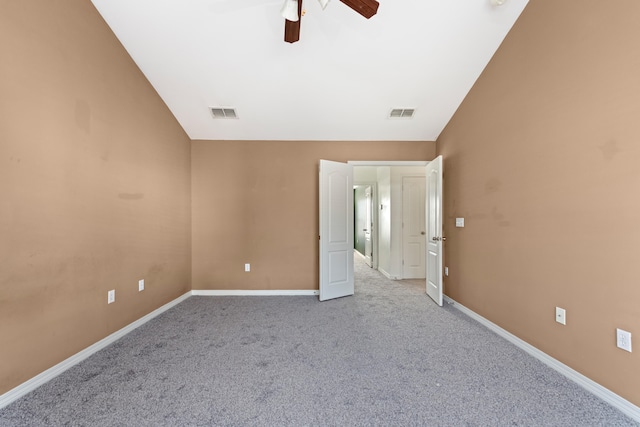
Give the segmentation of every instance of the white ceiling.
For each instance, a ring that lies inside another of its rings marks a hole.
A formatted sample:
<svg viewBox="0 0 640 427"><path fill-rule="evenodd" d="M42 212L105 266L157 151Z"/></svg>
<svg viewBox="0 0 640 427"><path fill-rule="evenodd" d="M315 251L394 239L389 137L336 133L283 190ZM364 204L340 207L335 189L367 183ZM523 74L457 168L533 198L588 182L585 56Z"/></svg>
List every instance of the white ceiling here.
<svg viewBox="0 0 640 427"><path fill-rule="evenodd" d="M305 15L302 19L300 41L293 44L283 42L284 20L279 13L283 0L91 0L137 64L192 139L241 140L436 140L526 5L529 0L509 0L501 6L493 6L490 0L381 0L377 15L367 20L337 0L332 0L323 12L316 0L304 0ZM239 119L214 120L209 110L211 106L236 107ZM414 119L388 119L390 108L416 108Z"/></svg>

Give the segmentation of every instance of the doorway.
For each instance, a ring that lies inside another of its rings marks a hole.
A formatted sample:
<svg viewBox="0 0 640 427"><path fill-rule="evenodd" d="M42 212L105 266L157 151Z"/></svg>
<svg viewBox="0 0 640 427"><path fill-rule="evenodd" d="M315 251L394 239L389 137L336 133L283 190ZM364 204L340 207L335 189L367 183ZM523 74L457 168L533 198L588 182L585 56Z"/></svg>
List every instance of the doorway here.
<svg viewBox="0 0 640 427"><path fill-rule="evenodd" d="M319 184L320 201L319 205L320 229L319 237L320 245L320 289L319 293L320 301L354 294L353 259L355 226L354 215L354 165L369 165L378 166L376 169L379 199L375 204L375 213L380 208L378 227L380 238L378 246L379 259L378 270L390 279L396 280L402 278L392 276L382 268L382 241L385 236L383 232L386 224L382 217L389 217L393 207L393 200L399 197L391 198L392 190L398 191L398 179L393 179L391 167L395 163L401 165L418 166L426 178L426 210L429 214L427 238L436 242L434 248L429 249L430 258L426 265L427 275L427 294L442 306L442 243L445 239L442 234L442 157L439 156L431 162L358 162L352 161L345 163L323 160L319 161ZM395 215L396 229L398 222L402 228L401 215ZM401 251L395 250L394 258L402 257ZM402 271L395 265L396 270L402 275ZM395 232L394 239L400 233ZM395 244L396 249L402 245ZM430 284L434 285L431 292Z"/></svg>
<svg viewBox="0 0 640 427"><path fill-rule="evenodd" d="M376 198L376 183L354 185L354 247L356 251L364 260L369 267L378 268L375 261L376 255L376 241L377 221L374 217L375 211L374 207Z"/></svg>
<svg viewBox="0 0 640 427"><path fill-rule="evenodd" d="M424 166L429 162L348 162L354 166L355 206L355 249L361 254L373 253L371 266L391 280L400 280L406 278L425 278L425 262L424 257L425 239L424 212L424 195L425 189ZM365 226L365 188L371 185L372 227ZM371 229L371 252L364 250L365 229ZM410 195L405 201L404 192Z"/></svg>

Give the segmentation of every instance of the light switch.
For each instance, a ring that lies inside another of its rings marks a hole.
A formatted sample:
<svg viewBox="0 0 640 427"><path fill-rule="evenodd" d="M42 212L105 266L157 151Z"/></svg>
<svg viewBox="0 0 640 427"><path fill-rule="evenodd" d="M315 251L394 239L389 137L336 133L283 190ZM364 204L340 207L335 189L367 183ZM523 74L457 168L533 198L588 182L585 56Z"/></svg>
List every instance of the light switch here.
<svg viewBox="0 0 640 427"><path fill-rule="evenodd" d="M456 222L455 223L456 227L464 227L464 218L456 218Z"/></svg>

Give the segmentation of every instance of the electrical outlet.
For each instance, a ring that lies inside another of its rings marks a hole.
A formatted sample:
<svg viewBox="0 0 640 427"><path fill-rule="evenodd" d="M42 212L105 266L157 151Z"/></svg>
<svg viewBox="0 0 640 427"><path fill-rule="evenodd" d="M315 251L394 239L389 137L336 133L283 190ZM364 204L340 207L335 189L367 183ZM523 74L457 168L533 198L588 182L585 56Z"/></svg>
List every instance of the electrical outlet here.
<svg viewBox="0 0 640 427"><path fill-rule="evenodd" d="M111 290L109 291L108 292L108 304L115 302L115 290Z"/></svg>
<svg viewBox="0 0 640 427"><path fill-rule="evenodd" d="M632 353L631 333L620 329L616 329L617 335L617 347L621 349L625 350Z"/></svg>
<svg viewBox="0 0 640 427"><path fill-rule="evenodd" d="M138 281L138 291L140 292L144 290L145 288L145 286L144 279L142 279Z"/></svg>
<svg viewBox="0 0 640 427"><path fill-rule="evenodd" d="M250 265L251 264L247 263L245 265L245 272L250 272Z"/></svg>
<svg viewBox="0 0 640 427"><path fill-rule="evenodd" d="M556 307L556 317L555 315L556 322L557 322L563 325L566 325L566 313L565 309L558 307Z"/></svg>
<svg viewBox="0 0 640 427"><path fill-rule="evenodd" d="M449 275L449 272L448 267L445 266L444 269L444 275L447 276Z"/></svg>

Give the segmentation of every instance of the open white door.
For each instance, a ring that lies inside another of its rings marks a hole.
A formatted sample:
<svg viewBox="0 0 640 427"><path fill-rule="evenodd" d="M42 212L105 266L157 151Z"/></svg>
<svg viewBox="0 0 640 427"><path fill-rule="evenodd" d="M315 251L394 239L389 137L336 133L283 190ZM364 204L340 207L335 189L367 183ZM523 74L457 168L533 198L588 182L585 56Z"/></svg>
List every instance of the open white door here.
<svg viewBox="0 0 640 427"><path fill-rule="evenodd" d="M439 306L443 306L443 270L442 266L443 254L443 242L445 239L442 235L442 171L443 167L442 156L439 156L426 166L426 218L427 238L426 243L427 247L426 254L426 292Z"/></svg>
<svg viewBox="0 0 640 427"><path fill-rule="evenodd" d="M320 160L319 193L319 224L320 228L319 261L320 301L351 295L354 293L354 272L353 261L354 239L353 174L353 165L324 160Z"/></svg>

